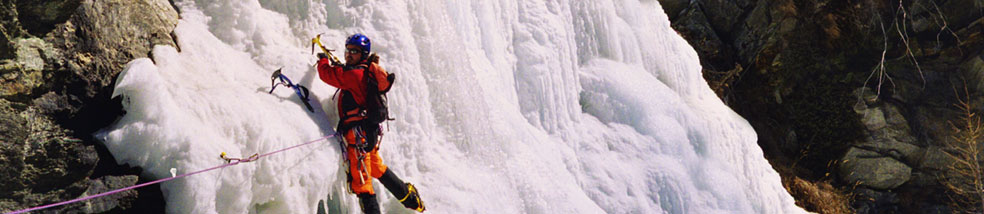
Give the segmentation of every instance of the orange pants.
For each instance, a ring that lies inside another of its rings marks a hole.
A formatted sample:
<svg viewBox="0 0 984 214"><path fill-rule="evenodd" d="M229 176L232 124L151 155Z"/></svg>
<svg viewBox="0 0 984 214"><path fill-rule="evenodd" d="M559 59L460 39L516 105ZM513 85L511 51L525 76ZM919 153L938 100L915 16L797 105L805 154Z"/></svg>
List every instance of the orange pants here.
<svg viewBox="0 0 984 214"><path fill-rule="evenodd" d="M378 147L379 143L377 142L377 147L372 149L372 151L366 153L360 165L359 156L360 154L354 146L356 141L355 129L350 129L344 136L345 140L348 145L346 148L348 163L349 181L352 192L356 194L364 194L362 193L374 194L374 190L372 186L372 178L379 178L386 172L387 166L382 163L382 159L378 154ZM359 140L364 142L364 138Z"/></svg>

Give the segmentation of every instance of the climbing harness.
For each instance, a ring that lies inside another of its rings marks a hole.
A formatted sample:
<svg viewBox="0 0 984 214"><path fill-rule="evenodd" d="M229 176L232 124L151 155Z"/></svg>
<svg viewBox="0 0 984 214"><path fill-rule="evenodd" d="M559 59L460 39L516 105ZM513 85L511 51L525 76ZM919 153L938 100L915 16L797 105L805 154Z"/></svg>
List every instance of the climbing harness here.
<svg viewBox="0 0 984 214"><path fill-rule="evenodd" d="M355 142L351 145L347 145L347 143L342 143L342 151L347 151L346 146L353 147L356 153L357 160L360 180L359 179L360 184L364 184L366 179L365 178L369 176L369 174L365 165L364 161L367 156L367 152L363 149L365 142L365 137L364 133L360 127L356 127L352 129L355 136ZM343 157L347 157L347 155Z"/></svg>

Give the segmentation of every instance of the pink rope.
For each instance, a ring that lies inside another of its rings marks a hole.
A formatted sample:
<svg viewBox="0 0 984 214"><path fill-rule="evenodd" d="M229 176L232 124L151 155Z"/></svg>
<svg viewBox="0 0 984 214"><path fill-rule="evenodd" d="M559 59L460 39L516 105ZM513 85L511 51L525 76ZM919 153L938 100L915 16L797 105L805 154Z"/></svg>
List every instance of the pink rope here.
<svg viewBox="0 0 984 214"><path fill-rule="evenodd" d="M114 190L94 195L61 202L36 207L14 211L7 214L16 214L39 210L83 201L106 196L129 190L176 179L185 177L209 171L227 167L229 166L236 165L243 162L249 162L242 160L236 160L236 161L202 170L167 178L165 178L132 186ZM260 155L248 161L256 160L256 159L295 148L313 143L332 137L334 136L332 135L321 137L321 138L300 144L278 150Z"/></svg>

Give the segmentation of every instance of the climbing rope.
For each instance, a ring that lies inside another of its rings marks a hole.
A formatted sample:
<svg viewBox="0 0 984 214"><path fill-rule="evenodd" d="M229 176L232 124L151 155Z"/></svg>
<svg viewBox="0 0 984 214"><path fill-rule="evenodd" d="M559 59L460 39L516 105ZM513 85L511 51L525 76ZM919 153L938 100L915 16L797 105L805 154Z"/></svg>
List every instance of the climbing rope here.
<svg viewBox="0 0 984 214"><path fill-rule="evenodd" d="M146 186L168 181L206 172L227 167L241 163L254 161L260 158L299 147L321 141L333 137L337 137L334 135L329 135L317 139L293 146L262 154L255 154L247 158L230 158L226 157L224 152L219 156L226 161L226 164L221 165L189 173L156 180L127 187L106 192L94 195L56 203L19 210L7 214L16 214L45 209L49 208L83 201L106 196Z"/></svg>

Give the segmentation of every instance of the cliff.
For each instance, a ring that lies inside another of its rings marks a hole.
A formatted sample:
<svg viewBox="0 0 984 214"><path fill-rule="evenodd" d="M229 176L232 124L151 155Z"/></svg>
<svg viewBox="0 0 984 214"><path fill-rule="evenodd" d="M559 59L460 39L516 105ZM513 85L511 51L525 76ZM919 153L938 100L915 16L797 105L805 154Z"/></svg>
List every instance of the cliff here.
<svg viewBox="0 0 984 214"><path fill-rule="evenodd" d="M0 0L0 112L0 173L0 204L0 211L4 212L68 200L132 185L138 182L140 169L119 165L100 143L92 137L92 133L109 124L123 113L120 101L110 99L116 76L131 59L148 56L153 45L176 45L170 33L177 23L178 14L166 0L108 0L98 1L46 0ZM53 208L58 212L81 212L90 213L112 211L136 212L141 209L154 212L163 212L162 197L159 188L149 187L95 200Z"/></svg>
<svg viewBox="0 0 984 214"><path fill-rule="evenodd" d="M663 4L675 28L695 47L701 59L705 78L722 99L753 125L768 159L783 176L788 190L794 178L831 184L852 197L850 206L858 213L909 212L924 213L949 212L960 207L952 207L940 178L948 172L951 161L948 154L955 130L950 124L961 121L961 111L953 106L965 100L975 112L981 109L984 71L982 31L984 27L984 4L970 0L906 1L799 1L711 0L681 1L663 0ZM804 197L791 190L801 206L818 212Z"/></svg>

